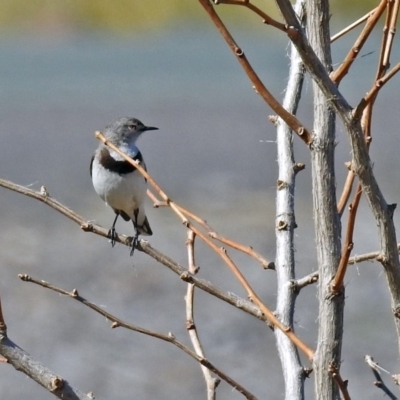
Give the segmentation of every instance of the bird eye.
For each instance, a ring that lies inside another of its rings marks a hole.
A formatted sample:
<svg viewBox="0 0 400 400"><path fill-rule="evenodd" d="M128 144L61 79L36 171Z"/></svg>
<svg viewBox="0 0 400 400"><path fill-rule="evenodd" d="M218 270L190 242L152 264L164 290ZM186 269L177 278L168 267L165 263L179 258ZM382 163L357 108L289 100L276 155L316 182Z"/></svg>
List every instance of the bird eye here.
<svg viewBox="0 0 400 400"><path fill-rule="evenodd" d="M135 124L131 124L127 127L129 127L129 129L134 130L136 130L137 126Z"/></svg>

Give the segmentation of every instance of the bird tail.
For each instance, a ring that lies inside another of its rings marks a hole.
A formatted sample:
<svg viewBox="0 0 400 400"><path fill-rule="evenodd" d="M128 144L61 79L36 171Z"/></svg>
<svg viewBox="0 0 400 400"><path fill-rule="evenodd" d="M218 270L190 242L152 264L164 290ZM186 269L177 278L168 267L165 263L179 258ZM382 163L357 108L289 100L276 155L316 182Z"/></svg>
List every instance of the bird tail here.
<svg viewBox="0 0 400 400"><path fill-rule="evenodd" d="M142 235L147 236L151 236L153 233L148 221L147 217L145 215L145 218L143 222L140 226L137 226L138 232Z"/></svg>

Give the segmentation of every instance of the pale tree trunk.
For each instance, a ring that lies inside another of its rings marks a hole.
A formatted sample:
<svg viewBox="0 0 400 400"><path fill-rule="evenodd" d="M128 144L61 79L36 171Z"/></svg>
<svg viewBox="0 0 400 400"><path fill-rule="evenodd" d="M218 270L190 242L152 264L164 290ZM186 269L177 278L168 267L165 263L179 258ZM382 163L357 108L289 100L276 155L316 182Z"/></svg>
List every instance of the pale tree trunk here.
<svg viewBox="0 0 400 400"><path fill-rule="evenodd" d="M294 205L295 193L295 179L298 167L295 163L293 151L293 139L292 130L280 117L277 121L277 158L279 169L279 174L277 184L276 213L276 256L275 260L277 277L277 301L276 314L283 324L293 329L293 322L295 302L297 295L292 283L295 278L294 231L296 225ZM298 349L281 330L275 329L278 352L281 362L285 385L285 400L304 400L304 386L305 374L299 358ZM283 105L290 113L295 114L299 103L304 76L304 67L295 47L291 44L290 60L291 58L289 77ZM300 15L304 13L305 0L298 0L295 6L296 13Z"/></svg>
<svg viewBox="0 0 400 400"><path fill-rule="evenodd" d="M330 400L339 399L338 387L334 381L329 369L331 363L340 366L343 324L344 296L344 289L338 294L333 297L330 287L331 281L335 275L341 255L341 226L336 201L336 188L334 158L335 144L335 114L330 103L314 81L313 85L314 111L314 132L315 136L311 146L313 202L319 277L318 293L319 307L319 318L318 343L314 359L315 383L316 399ZM331 70L330 36L329 27L329 0L307 0L307 26L309 42L327 70Z"/></svg>

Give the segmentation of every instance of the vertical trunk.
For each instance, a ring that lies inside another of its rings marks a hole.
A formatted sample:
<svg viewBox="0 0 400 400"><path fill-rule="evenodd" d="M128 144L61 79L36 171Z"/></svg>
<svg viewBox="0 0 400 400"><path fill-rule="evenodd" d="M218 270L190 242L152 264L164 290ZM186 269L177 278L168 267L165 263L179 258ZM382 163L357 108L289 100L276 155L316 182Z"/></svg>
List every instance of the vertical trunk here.
<svg viewBox="0 0 400 400"><path fill-rule="evenodd" d="M275 261L277 276L277 304L276 313L281 322L293 329L293 319L296 296L290 283L295 277L294 240L295 219L294 208L295 180L296 174L291 130L283 120L278 119L277 128L277 158L279 170L276 205L276 257ZM304 400L304 371L302 367L297 349L284 333L276 328L275 333L278 351L281 362L285 384L285 400ZM297 108L300 98L304 75L304 67L295 47L291 45L290 65L289 78L283 105L289 112L296 114ZM302 14L305 0L298 0L296 4L295 9L298 15Z"/></svg>
<svg viewBox="0 0 400 400"><path fill-rule="evenodd" d="M315 385L316 398L326 400L339 399L338 389L331 375L328 371L330 362L340 366L343 322L344 292L332 298L329 284L336 272L341 253L341 230L339 216L337 212L335 172L334 167L335 133L335 116L330 104L316 84L313 82L314 104L314 130L315 136L311 148L314 219L315 226L319 276L318 298L319 302L319 318L318 345L314 359ZM331 65L329 21L329 0L307 0L307 27L310 44L326 68L330 71Z"/></svg>

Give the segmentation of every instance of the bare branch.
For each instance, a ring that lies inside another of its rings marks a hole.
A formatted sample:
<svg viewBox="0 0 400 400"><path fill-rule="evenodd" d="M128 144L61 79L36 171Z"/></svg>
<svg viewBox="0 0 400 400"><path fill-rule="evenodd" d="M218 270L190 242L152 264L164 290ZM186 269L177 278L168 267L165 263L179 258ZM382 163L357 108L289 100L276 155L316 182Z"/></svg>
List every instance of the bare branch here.
<svg viewBox="0 0 400 400"><path fill-rule="evenodd" d="M312 141L312 136L308 129L292 114L287 111L275 98L267 89L258 76L247 59L243 51L236 43L228 30L215 11L209 0L199 0L199 1L206 11L234 54L253 84L257 92L264 100L291 128L306 144L310 144Z"/></svg>
<svg viewBox="0 0 400 400"><path fill-rule="evenodd" d="M284 32L286 32L286 26L283 24L277 21L261 10L253 4L248 0L214 0L215 5L222 4L226 4L243 6L249 9L258 15L262 18L263 18L263 23L269 25L273 26L278 29Z"/></svg>
<svg viewBox="0 0 400 400"><path fill-rule="evenodd" d="M49 370L49 369L31 357L27 352L10 340L7 336L6 328L3 319L3 323L0 329L0 354L18 371L22 372L57 397L64 400L93 400L93 397L85 394L77 389L73 388L65 379Z"/></svg>
<svg viewBox="0 0 400 400"><path fill-rule="evenodd" d="M140 172L157 191L160 195L171 207L182 220L182 221L187 228L191 230L205 242L206 242L208 246L216 252L225 263L247 292L248 296L260 309L271 324L283 331L295 345L311 360L312 360L314 352L310 347L303 342L300 338L296 336L291 328L286 326L279 321L272 312L262 301L248 282L245 277L236 265L228 255L225 249L217 246L210 240L208 236L198 229L187 219L182 214L178 207L162 190L144 168L131 158L124 153L114 145L107 140L101 132L96 132L96 137L131 164Z"/></svg>
<svg viewBox="0 0 400 400"><path fill-rule="evenodd" d="M349 216L347 224L346 237L343 246L340 262L334 278L331 284L331 287L333 294L336 294L342 289L345 275L347 270L348 262L352 250L354 246L353 241L353 236L357 212L362 193L361 185L358 186L353 203L349 207Z"/></svg>
<svg viewBox="0 0 400 400"><path fill-rule="evenodd" d="M331 38L331 43L332 43L352 30L369 18L376 10L376 8L375 8L369 12L365 15L339 32L333 36Z"/></svg>
<svg viewBox="0 0 400 400"><path fill-rule="evenodd" d="M304 277L297 280L293 280L292 282L292 286L295 292L299 293L301 289L302 289L307 286L315 283L318 282L319 277L319 273L318 272L314 272Z"/></svg>
<svg viewBox="0 0 400 400"><path fill-rule="evenodd" d="M194 319L194 285L188 282L187 292L185 297L186 305L186 325L192 344L197 355L203 358L205 357L203 349L199 339ZM220 382L220 380L213 377L209 369L202 365L201 368L206 382L207 390L207 400L216 400L216 389ZM187 246L188 254L188 270L191 274L195 275L198 269L195 265L194 248L195 235L193 231L188 230Z"/></svg>
<svg viewBox="0 0 400 400"><path fill-rule="evenodd" d="M374 375L376 380L374 383L375 386L379 388L392 400L397 400L397 398L389 389L385 384L382 379L379 369L383 370L387 373L390 373L389 372L380 367L377 363L374 362L373 357L366 355L365 358L365 362L368 364L372 371Z"/></svg>
<svg viewBox="0 0 400 400"><path fill-rule="evenodd" d="M354 172L350 170L348 173L342 193L342 194L338 202L338 207L337 205L339 215L342 216L343 212L350 197L355 178L355 176Z"/></svg>
<svg viewBox="0 0 400 400"><path fill-rule="evenodd" d="M111 328L122 327L146 335L165 341L174 345L183 351L188 355L213 372L236 390L245 396L248 400L257 400L257 398L234 380L228 376L203 357L198 355L182 343L176 339L172 333L166 335L137 326L126 322L105 311L100 307L91 302L79 295L78 291L75 289L70 292L55 286L45 281L36 279L24 274L20 274L19 277L23 282L31 282L45 288L67 296L78 301L94 311L105 317L112 322Z"/></svg>
<svg viewBox="0 0 400 400"><path fill-rule="evenodd" d="M351 398L348 392L347 385L347 381L343 381L340 374L338 366L334 363L330 363L329 367L329 371L332 375L340 390L343 396L343 400L351 400Z"/></svg>
<svg viewBox="0 0 400 400"><path fill-rule="evenodd" d="M360 53L360 51L377 23L379 19L385 10L387 4L387 0L381 0L381 2L368 17L368 20L364 28L342 63L338 69L331 74L332 81L338 84L348 72L351 66L357 57Z"/></svg>
<svg viewBox="0 0 400 400"><path fill-rule="evenodd" d="M394 66L385 76L375 82L374 85L368 93L364 97L359 104L355 110L354 114L355 118L359 118L366 107L372 102L373 102L381 88L396 74L400 71L400 62Z"/></svg>
<svg viewBox="0 0 400 400"><path fill-rule="evenodd" d="M186 269L164 254L151 246L149 242L143 239L138 242L136 249L145 253L168 268L180 277L182 280L189 281L202 290L250 314L263 321L266 321L266 317L262 313L256 306L249 301L238 296L230 292L227 292L219 288L208 281L195 277L188 273ZM27 196L38 200L46 204L77 223L83 231L93 233L108 238L108 230L97 225L87 222L87 220L56 200L51 197L47 194L44 194L2 179L0 179L0 186L4 187ZM116 241L129 247L131 244L131 238L123 235L118 235Z"/></svg>
<svg viewBox="0 0 400 400"><path fill-rule="evenodd" d="M277 300L276 313L280 320L288 326L293 328L294 309L298 290L293 290L293 282L295 278L295 256L294 231L296 226L295 215L295 187L297 174L293 146L293 135L291 129L280 117L277 121L277 158L279 170L278 181L276 192L276 259L277 285ZM297 349L290 340L282 334L279 330L275 330L278 353L280 358L285 384L285 399L298 400L304 399L304 385L305 375ZM305 69L295 47L291 44L290 55L290 68L287 86L283 102L283 106L291 113L296 114L302 91ZM298 0L295 6L296 12L304 23L305 5L303 0Z"/></svg>
<svg viewBox="0 0 400 400"><path fill-rule="evenodd" d="M363 188L363 192L368 200L379 230L381 245L381 255L378 259L384 267L389 286L391 297L391 306L393 310L400 308L400 267L395 229L392 217L393 211L386 202L375 177L365 141L364 133L359 119L355 118L351 107L337 88L330 79L323 65L311 47L296 17L289 0L276 0L286 21L294 29L288 29L289 36L297 48L308 71L311 75L342 120L349 136L353 157L351 170L358 176ZM400 340L400 319L394 316L397 334Z"/></svg>

